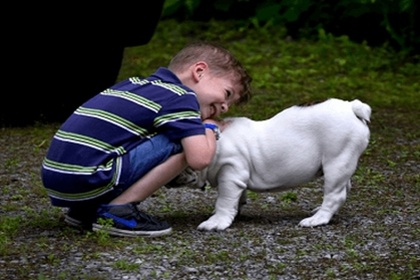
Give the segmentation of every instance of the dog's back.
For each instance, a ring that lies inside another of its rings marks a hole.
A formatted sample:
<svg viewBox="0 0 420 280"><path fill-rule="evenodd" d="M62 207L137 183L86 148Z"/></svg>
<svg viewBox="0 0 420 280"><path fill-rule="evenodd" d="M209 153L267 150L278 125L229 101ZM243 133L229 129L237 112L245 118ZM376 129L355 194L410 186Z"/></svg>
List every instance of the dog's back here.
<svg viewBox="0 0 420 280"><path fill-rule="evenodd" d="M278 117L283 119L287 118L287 122L291 123L298 122L301 118L303 122L307 119L311 119L311 122L315 123L317 122L331 124L334 122L340 125L339 121L345 120L345 122L355 121L355 117L362 121L365 125L370 122L371 112L371 108L368 104L364 103L357 99L350 101L341 100L341 99L330 98L326 101L304 106L300 105L293 106L278 113L274 118ZM307 117L304 118L305 114Z"/></svg>

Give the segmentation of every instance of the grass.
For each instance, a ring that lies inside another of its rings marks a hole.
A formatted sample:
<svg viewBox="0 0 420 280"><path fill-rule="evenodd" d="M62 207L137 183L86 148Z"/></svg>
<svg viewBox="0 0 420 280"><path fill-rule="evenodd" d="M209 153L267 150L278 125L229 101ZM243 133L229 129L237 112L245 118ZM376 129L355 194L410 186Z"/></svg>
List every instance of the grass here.
<svg viewBox="0 0 420 280"><path fill-rule="evenodd" d="M0 179L2 198L0 205L0 274L20 279L108 279L111 271L126 275L142 273L149 279L259 279L280 279L287 276L302 279L412 279L419 277L420 195L420 124L420 65L385 48L372 48L364 44L354 44L345 37L336 38L321 32L318 41L295 41L284 36L284 29L272 27L251 28L236 22L181 23L166 21L160 23L149 45L127 48L119 79L135 75L147 76L161 66L166 66L173 54L189 41L199 39L220 41L238 57L253 76L254 97L249 104L231 109L227 115L240 115L258 119L264 119L293 104L332 97L347 99L358 98L372 105L371 141L353 178L353 189L344 207L328 226L310 229L300 229L295 226L323 199L319 182L313 182L300 189L284 193L259 194L251 193L242 214L226 232L206 233L196 231L196 226L209 216L214 206L215 190L210 189L203 193L189 190L159 190L146 206L152 213L156 213L169 221L174 227L173 234L156 239L138 238L130 239L110 237L103 232L86 232L66 227L62 220L62 210L51 206L39 178L40 164L58 124L39 124L25 128L9 128L0 130ZM194 198L180 203L183 191Z"/></svg>

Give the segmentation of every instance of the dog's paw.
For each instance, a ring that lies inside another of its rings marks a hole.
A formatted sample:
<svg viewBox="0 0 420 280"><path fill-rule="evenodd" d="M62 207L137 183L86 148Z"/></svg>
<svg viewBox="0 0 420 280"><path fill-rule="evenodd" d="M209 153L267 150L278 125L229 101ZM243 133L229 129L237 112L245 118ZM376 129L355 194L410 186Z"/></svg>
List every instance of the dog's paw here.
<svg viewBox="0 0 420 280"><path fill-rule="evenodd" d="M327 210L321 208L312 216L308 218L303 219L299 224L299 226L304 227L313 227L328 224L334 214Z"/></svg>
<svg viewBox="0 0 420 280"><path fill-rule="evenodd" d="M231 225L232 221L233 220L225 217L221 217L216 215L214 215L207 220L201 223L197 228L198 230L207 231L222 231L226 229Z"/></svg>

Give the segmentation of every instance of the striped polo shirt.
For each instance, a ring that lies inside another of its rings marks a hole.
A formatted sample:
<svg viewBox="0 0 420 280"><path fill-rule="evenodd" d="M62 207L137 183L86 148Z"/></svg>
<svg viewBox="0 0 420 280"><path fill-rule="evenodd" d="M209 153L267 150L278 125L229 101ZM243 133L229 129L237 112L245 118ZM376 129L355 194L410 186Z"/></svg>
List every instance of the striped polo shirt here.
<svg viewBox="0 0 420 280"><path fill-rule="evenodd" d="M82 201L95 198L107 193L121 182L120 178L127 178L129 170L129 151L137 146L145 140L161 132L173 141L179 141L183 138L194 135L205 134L205 130L201 120L199 104L195 93L190 89L182 84L175 74L168 69L162 67L149 77L144 79L135 77L124 80L98 94L79 107L62 125L53 137L42 165L42 180L53 205L60 206L68 206L75 201Z"/></svg>

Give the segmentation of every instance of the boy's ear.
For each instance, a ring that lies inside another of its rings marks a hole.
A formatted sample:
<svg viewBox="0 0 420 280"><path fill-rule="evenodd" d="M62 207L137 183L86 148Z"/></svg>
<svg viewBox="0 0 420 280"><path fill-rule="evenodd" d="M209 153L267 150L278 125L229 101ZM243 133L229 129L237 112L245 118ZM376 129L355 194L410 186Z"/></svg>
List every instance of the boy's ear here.
<svg viewBox="0 0 420 280"><path fill-rule="evenodd" d="M208 68L208 66L206 62L200 61L201 62L197 62L194 67L194 72L193 74L195 79L198 81L202 78L205 72L207 72Z"/></svg>

